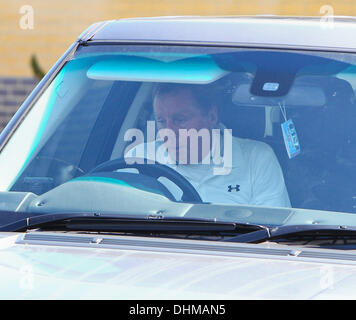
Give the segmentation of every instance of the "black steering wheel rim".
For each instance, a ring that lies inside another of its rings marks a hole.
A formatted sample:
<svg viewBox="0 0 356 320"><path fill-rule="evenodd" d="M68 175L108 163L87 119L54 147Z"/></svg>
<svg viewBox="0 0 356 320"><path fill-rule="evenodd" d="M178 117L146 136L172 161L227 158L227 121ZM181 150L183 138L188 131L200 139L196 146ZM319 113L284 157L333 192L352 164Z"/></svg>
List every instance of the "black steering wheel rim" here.
<svg viewBox="0 0 356 320"><path fill-rule="evenodd" d="M138 158L126 157L107 161L97 166L91 170L88 174L98 173L130 168L136 169L139 173L156 179L156 180L160 177L164 177L168 179L178 186L183 192L182 200L188 202L194 202L201 203L203 202L199 194L190 182L186 178L176 171L168 166L163 164L156 161L152 161L148 164L144 163L142 165L142 160L146 159Z"/></svg>

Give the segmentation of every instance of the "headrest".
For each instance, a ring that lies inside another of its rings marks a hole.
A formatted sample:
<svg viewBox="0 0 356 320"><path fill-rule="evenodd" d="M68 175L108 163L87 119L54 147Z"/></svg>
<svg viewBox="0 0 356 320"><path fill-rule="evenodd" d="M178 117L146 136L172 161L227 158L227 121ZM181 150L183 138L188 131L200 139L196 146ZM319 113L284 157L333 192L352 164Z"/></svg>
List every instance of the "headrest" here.
<svg viewBox="0 0 356 320"><path fill-rule="evenodd" d="M334 77L316 76L311 76L305 79L305 84L318 82L320 86L324 90L326 98L326 104L321 108L311 108L307 107L301 108L290 108L286 110L289 118L292 118L296 127L302 148L318 149L329 152L336 152L337 149L343 148L349 135L349 131L353 129L353 125L349 122L356 110L354 103L355 98L352 86L345 80Z"/></svg>

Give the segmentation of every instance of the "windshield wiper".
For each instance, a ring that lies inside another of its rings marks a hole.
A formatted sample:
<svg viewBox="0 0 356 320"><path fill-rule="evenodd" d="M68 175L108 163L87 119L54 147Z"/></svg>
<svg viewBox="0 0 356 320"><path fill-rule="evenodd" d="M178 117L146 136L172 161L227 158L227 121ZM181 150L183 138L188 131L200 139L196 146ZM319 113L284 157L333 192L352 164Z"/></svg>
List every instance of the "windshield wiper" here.
<svg viewBox="0 0 356 320"><path fill-rule="evenodd" d="M257 225L239 223L227 221L218 221L214 219L210 219L175 217L165 217L158 215L148 215L144 216L130 215L105 214L93 213L53 213L51 214L38 214L30 216L28 215L17 215L17 220L0 226L0 231L21 231L36 228L49 228L62 230L107 231L144 232L193 232L210 233L214 232L225 233L231 234L251 232L258 230L264 230L265 227Z"/></svg>
<svg viewBox="0 0 356 320"><path fill-rule="evenodd" d="M90 213L63 213L41 214L8 213L2 212L0 217L12 217L12 220L8 219L6 224L0 222L0 231L22 231L35 228L46 228L59 230L78 231L104 231L127 232L191 233L221 233L225 238L221 241L247 243L258 243L283 239L287 239L293 242L293 237L310 236L351 236L356 238L356 226L322 225L295 225L268 227L267 226L227 221L221 221L213 219L171 217L156 215L144 215L146 216Z"/></svg>
<svg viewBox="0 0 356 320"><path fill-rule="evenodd" d="M279 226L268 228L268 232L263 232L266 230L260 230L246 234L239 235L229 238L228 238L223 241L241 242L252 243L259 243L267 241L272 241L282 239L286 239L291 240L295 236L299 237L304 236L347 236L351 236L356 237L356 226L324 225L316 225L297 225Z"/></svg>

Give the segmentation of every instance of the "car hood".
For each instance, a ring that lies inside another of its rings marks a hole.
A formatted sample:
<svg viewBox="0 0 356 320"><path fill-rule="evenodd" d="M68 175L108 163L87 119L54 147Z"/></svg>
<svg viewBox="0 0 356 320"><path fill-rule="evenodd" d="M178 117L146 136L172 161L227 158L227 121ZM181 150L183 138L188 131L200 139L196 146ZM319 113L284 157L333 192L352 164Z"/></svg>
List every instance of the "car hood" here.
<svg viewBox="0 0 356 320"><path fill-rule="evenodd" d="M30 232L32 233L0 233L0 299L242 299L356 299L356 253L352 251L343 252L325 249L301 248L271 244L240 244L211 241L183 240L141 237L106 236L101 238L86 235L62 233Z"/></svg>

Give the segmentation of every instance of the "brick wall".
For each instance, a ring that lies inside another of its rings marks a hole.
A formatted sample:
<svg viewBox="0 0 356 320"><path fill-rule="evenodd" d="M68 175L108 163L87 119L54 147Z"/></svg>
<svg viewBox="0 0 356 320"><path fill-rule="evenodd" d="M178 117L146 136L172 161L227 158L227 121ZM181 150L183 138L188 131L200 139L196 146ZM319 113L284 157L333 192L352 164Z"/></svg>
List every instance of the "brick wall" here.
<svg viewBox="0 0 356 320"><path fill-rule="evenodd" d="M0 77L0 133L11 118L21 105L25 99L33 89L37 83L37 81L35 78L25 77Z"/></svg>

